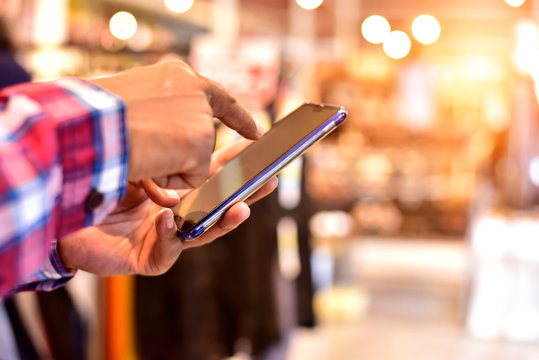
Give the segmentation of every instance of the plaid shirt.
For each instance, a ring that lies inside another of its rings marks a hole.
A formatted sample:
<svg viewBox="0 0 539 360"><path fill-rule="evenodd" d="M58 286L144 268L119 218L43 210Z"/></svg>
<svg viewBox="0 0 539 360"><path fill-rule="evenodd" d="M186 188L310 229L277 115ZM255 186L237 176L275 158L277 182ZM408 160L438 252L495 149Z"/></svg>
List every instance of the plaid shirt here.
<svg viewBox="0 0 539 360"><path fill-rule="evenodd" d="M56 240L83 227L97 224L114 208L125 192L127 173L128 155L124 105L120 99L90 83L75 79L64 79L53 82L45 83L27 83L0 90L0 297L15 291L26 290L50 290L68 281L75 273L63 267L56 250Z"/></svg>

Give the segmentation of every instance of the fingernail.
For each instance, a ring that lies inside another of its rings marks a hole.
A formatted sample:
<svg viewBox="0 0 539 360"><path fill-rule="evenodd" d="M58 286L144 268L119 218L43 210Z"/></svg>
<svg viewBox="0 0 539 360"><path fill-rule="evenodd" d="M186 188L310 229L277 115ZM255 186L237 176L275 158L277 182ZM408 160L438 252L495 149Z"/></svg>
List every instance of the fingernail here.
<svg viewBox="0 0 539 360"><path fill-rule="evenodd" d="M164 194L168 197L176 199L179 199L179 196L175 190L171 189L162 189Z"/></svg>
<svg viewBox="0 0 539 360"><path fill-rule="evenodd" d="M173 229L174 227L174 220L173 215L171 210L166 210L166 215L165 213L166 221L166 225L168 229Z"/></svg>
<svg viewBox="0 0 539 360"><path fill-rule="evenodd" d="M251 212L249 206L247 204L243 203L243 207L242 211L244 219L241 221L243 221L247 220L250 216Z"/></svg>

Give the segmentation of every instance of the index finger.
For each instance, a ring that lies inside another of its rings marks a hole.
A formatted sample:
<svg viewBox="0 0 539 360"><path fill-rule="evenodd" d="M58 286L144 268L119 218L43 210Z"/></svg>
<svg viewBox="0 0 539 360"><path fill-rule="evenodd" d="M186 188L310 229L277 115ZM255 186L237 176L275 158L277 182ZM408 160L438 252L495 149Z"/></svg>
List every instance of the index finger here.
<svg viewBox="0 0 539 360"><path fill-rule="evenodd" d="M206 91L210 105L213 111L213 116L219 119L227 126L236 131L245 138L256 140L262 136L264 132L263 128L256 123L248 111L230 94L219 84L209 79L206 79L208 83Z"/></svg>
<svg viewBox="0 0 539 360"><path fill-rule="evenodd" d="M243 150L253 142L249 140L240 140L233 143L227 145L215 151L212 155L210 164L209 175L211 175Z"/></svg>

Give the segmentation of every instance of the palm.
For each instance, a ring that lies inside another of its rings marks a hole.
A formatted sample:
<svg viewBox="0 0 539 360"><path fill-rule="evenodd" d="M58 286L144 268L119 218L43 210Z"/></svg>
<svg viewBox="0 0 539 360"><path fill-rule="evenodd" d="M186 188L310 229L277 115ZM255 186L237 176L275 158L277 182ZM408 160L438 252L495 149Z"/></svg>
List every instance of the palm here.
<svg viewBox="0 0 539 360"><path fill-rule="evenodd" d="M140 185L130 183L125 197L118 206L115 211L107 216L100 225L84 229L72 235L87 250L79 256L78 268L103 275L127 274L134 273L151 275L163 273L170 267L179 254L182 248L182 242L178 239L175 243L169 243L158 242L158 236L155 225L155 219L158 213L163 209L150 200ZM61 241L69 241L70 236ZM100 259L99 263L94 262L96 258Z"/></svg>
<svg viewBox="0 0 539 360"><path fill-rule="evenodd" d="M107 217L97 228L104 233L104 241L108 242L109 250L117 249L118 253L113 258L118 259L124 259L128 262L122 266L132 272L142 274L153 274L165 272L168 267L163 268L162 261L167 255L160 252L162 247L156 246L157 234L154 224L156 216L163 208L151 201L140 186L129 183L127 195L116 210ZM177 241L178 252L181 250L181 241ZM170 260L175 261L176 256Z"/></svg>

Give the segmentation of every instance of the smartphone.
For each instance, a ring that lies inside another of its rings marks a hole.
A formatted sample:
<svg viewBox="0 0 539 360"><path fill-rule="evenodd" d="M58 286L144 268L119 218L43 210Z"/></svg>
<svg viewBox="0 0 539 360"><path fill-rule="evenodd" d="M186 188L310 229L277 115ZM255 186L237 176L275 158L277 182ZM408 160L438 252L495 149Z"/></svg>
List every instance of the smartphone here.
<svg viewBox="0 0 539 360"><path fill-rule="evenodd" d="M258 140L251 144L225 164L202 185L186 194L181 200L179 204L172 208L174 213L179 236L185 240L193 240L202 234L220 219L233 204L244 200L280 171L288 164L303 153L312 145L328 134L344 121L347 115L346 110L340 106L316 103L305 103L282 119L276 122L273 127Z"/></svg>

